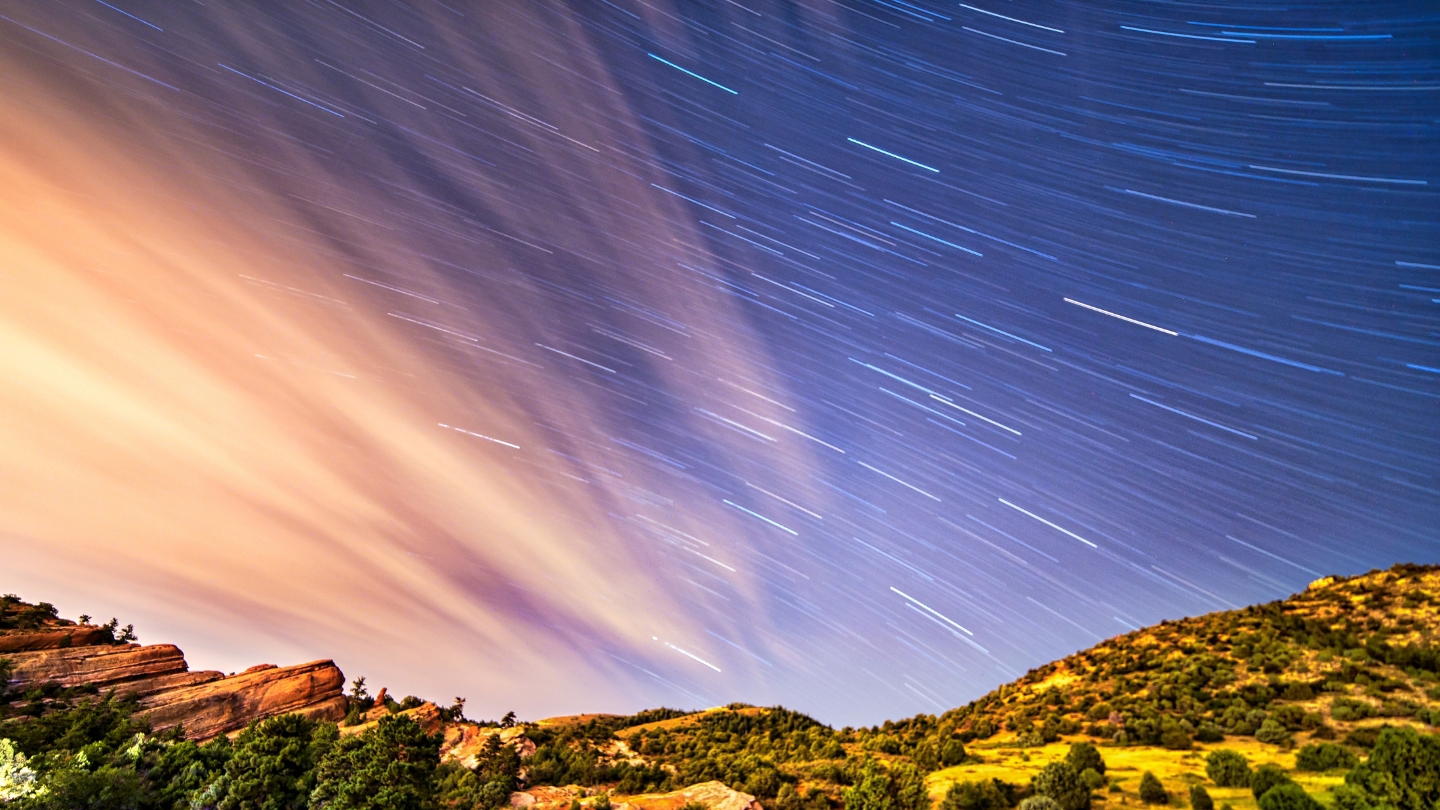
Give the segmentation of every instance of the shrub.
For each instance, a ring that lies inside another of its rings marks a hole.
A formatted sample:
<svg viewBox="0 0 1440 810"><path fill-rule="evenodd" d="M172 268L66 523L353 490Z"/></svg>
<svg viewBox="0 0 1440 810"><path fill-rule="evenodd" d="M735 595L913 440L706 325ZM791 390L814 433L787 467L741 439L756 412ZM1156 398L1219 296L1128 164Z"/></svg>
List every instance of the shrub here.
<svg viewBox="0 0 1440 810"><path fill-rule="evenodd" d="M1358 758L1348 750L1341 746L1329 742L1308 744L1298 750L1296 760L1297 770L1320 772L1340 768L1354 768L1358 763Z"/></svg>
<svg viewBox="0 0 1440 810"><path fill-rule="evenodd" d="M1251 777L1250 786L1253 794L1257 800L1275 786L1287 783L1292 781L1284 770L1273 764L1267 763L1257 768Z"/></svg>
<svg viewBox="0 0 1440 810"><path fill-rule="evenodd" d="M1322 806L1305 792L1299 785L1293 782L1287 781L1271 788L1258 798L1260 810L1322 810Z"/></svg>
<svg viewBox="0 0 1440 810"><path fill-rule="evenodd" d="M1089 810L1091 799L1090 789L1081 781L1079 774L1069 762L1062 760L1047 764L1033 780L1034 793L1053 799L1061 810Z"/></svg>
<svg viewBox="0 0 1440 810"><path fill-rule="evenodd" d="M1345 744L1368 749L1375 745L1381 733L1390 726L1378 727L1373 726L1354 729L1347 734L1344 740Z"/></svg>
<svg viewBox="0 0 1440 810"><path fill-rule="evenodd" d="M1147 804L1167 804L1169 800L1168 794L1164 787L1157 777L1151 771L1145 771L1142 776L1139 787L1140 800Z"/></svg>
<svg viewBox="0 0 1440 810"><path fill-rule="evenodd" d="M1060 806L1052 799L1046 796L1040 795L1028 797L1020 802L1019 806L1019 810L1060 810Z"/></svg>
<svg viewBox="0 0 1440 810"><path fill-rule="evenodd" d="M1337 721L1349 721L1362 719L1375 715L1375 708L1367 702L1356 699L1341 696L1335 698L1331 706L1331 717Z"/></svg>
<svg viewBox="0 0 1440 810"><path fill-rule="evenodd" d="M1248 762L1241 753L1227 749L1221 749L1211 753L1206 759L1206 772L1210 779L1219 787L1246 787L1250 785L1251 771Z"/></svg>
<svg viewBox="0 0 1440 810"><path fill-rule="evenodd" d="M1204 722L1199 727L1196 734L1196 739L1201 742L1206 743L1218 742L1224 739L1223 733L1218 726L1210 722Z"/></svg>
<svg viewBox="0 0 1440 810"><path fill-rule="evenodd" d="M873 760L865 763L863 770L853 785L844 789L842 799L847 810L890 810L894 805L892 794L892 781L888 775L875 764Z"/></svg>
<svg viewBox="0 0 1440 810"><path fill-rule="evenodd" d="M940 810L1008 810L1009 800L993 780L954 782L947 791L940 805Z"/></svg>
<svg viewBox="0 0 1440 810"><path fill-rule="evenodd" d="M1178 727L1167 730L1163 733L1160 740L1162 746L1169 750L1189 750L1192 745L1191 737Z"/></svg>
<svg viewBox="0 0 1440 810"><path fill-rule="evenodd" d="M1271 718L1265 720L1255 734L1256 740L1263 743L1278 745L1289 745L1292 741L1290 733L1281 723Z"/></svg>
<svg viewBox="0 0 1440 810"><path fill-rule="evenodd" d="M27 766L27 757L18 751L9 739L0 739L0 803L6 803L33 795L40 790L36 772Z"/></svg>
<svg viewBox="0 0 1440 810"><path fill-rule="evenodd" d="M1088 769L1093 770L1102 775L1106 772L1106 765L1102 756L1094 744L1087 742L1081 742L1071 745L1065 760L1078 772L1083 772Z"/></svg>
<svg viewBox="0 0 1440 810"><path fill-rule="evenodd" d="M952 738L945 743L941 748L939 757L940 763L943 767L950 767L960 764L965 761L968 755L964 745L957 739Z"/></svg>
<svg viewBox="0 0 1440 810"><path fill-rule="evenodd" d="M1342 784L1335 787L1332 792L1334 800L1334 806L1336 810L1372 810L1372 806L1365 791L1357 786L1349 784Z"/></svg>
<svg viewBox="0 0 1440 810"><path fill-rule="evenodd" d="M1192 786L1189 792L1189 799L1192 810L1214 810L1214 806L1213 801L1207 790L1201 785L1197 784Z"/></svg>
<svg viewBox="0 0 1440 810"><path fill-rule="evenodd" d="M1411 728L1387 728L1380 733L1367 761L1346 775L1346 784L1361 790L1372 805L1393 807L1399 810L1430 810L1440 799L1440 736L1420 734Z"/></svg>
<svg viewBox="0 0 1440 810"><path fill-rule="evenodd" d="M1092 768L1088 768L1080 772L1080 777L1083 784L1092 791L1097 790L1107 785L1106 778Z"/></svg>

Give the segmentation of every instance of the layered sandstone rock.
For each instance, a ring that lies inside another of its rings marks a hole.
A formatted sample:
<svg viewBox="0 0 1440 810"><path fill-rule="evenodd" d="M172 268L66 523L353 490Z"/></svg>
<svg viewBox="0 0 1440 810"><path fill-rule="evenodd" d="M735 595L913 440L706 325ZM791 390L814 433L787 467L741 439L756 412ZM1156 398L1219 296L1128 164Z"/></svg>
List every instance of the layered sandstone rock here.
<svg viewBox="0 0 1440 810"><path fill-rule="evenodd" d="M764 810L754 796L734 790L719 781L710 781L663 794L644 794L610 799L613 810L676 810L690 803L700 803L710 810ZM582 788L571 786L566 788L544 787L513 793L510 799L511 807L538 810L549 810L567 807L577 798L584 807L590 805L595 797L581 798L585 792Z"/></svg>
<svg viewBox="0 0 1440 810"><path fill-rule="evenodd" d="M317 719L338 720L345 716L348 703L343 695L344 675L332 661L323 660L289 667L260 666L239 674L179 688L155 692L140 698L140 717L150 722L157 732L180 726L188 739L206 739L243 728L253 721L294 712Z"/></svg>
<svg viewBox="0 0 1440 810"><path fill-rule="evenodd" d="M95 625L73 625L56 623L40 629L0 631L0 654L95 645L108 642L112 636L108 630Z"/></svg>
<svg viewBox="0 0 1440 810"><path fill-rule="evenodd" d="M126 682L187 672L188 668L182 651L173 645L106 644L9 653L4 656L11 664L10 689L21 689L37 684L52 683L65 687L92 685L103 688Z"/></svg>
<svg viewBox="0 0 1440 810"><path fill-rule="evenodd" d="M174 645L112 644L110 632L97 627L53 622L41 628L0 634L0 656L10 667L9 680L0 686L17 693L37 685L54 685L66 688L92 686L103 692L137 699L141 709L139 716L149 721L157 732L180 726L188 739L205 739L241 729L253 721L291 712L331 721L343 718L349 705L343 694L344 674L329 660L288 667L263 664L229 677L214 671L190 672L182 651Z"/></svg>
<svg viewBox="0 0 1440 810"><path fill-rule="evenodd" d="M687 804L698 803L712 810L764 810L753 795L733 790L720 781L710 781L663 794L648 794L625 798L621 803L635 810L675 810Z"/></svg>

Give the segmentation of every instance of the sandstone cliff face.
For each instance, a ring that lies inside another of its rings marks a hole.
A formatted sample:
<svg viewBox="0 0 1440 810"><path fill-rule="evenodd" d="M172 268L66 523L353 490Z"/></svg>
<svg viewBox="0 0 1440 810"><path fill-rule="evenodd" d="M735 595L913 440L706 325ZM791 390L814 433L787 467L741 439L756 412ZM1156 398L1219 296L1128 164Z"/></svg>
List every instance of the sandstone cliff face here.
<svg viewBox="0 0 1440 810"><path fill-rule="evenodd" d="M127 644L60 648L11 653L4 656L12 665L9 687L22 689L34 684L54 683L64 687L71 687L92 684L103 688L127 681L186 672L188 668L182 652L173 645L150 645Z"/></svg>
<svg viewBox="0 0 1440 810"><path fill-rule="evenodd" d="M109 640L110 636L109 631L97 626L89 625L59 625L37 630L23 631L0 631L0 653L6 653L96 645Z"/></svg>
<svg viewBox="0 0 1440 810"><path fill-rule="evenodd" d="M343 673L329 660L287 667L262 665L230 677L215 671L190 672L182 651L174 645L110 644L110 634L100 628L81 625L44 627L31 632L0 634L0 656L10 664L11 672L5 688L18 691L46 683L66 687L95 686L102 692L137 698L141 709L139 714L159 732L179 725L187 738L201 740L244 728L252 721L293 712L324 720L339 720L347 713Z"/></svg>
<svg viewBox="0 0 1440 810"><path fill-rule="evenodd" d="M332 661L324 660L288 667L257 667L240 674L152 693L140 698L140 717L149 721L157 732L181 725L187 739L205 739L243 728L254 720L290 713L299 713L316 719L339 720L346 714L347 700L343 695L344 675Z"/></svg>

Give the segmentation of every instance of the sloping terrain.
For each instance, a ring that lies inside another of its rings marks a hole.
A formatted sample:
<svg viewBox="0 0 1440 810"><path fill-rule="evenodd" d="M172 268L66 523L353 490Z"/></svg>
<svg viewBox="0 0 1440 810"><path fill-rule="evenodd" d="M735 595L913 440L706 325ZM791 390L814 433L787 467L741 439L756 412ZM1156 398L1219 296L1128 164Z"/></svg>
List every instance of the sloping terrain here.
<svg viewBox="0 0 1440 810"><path fill-rule="evenodd" d="M1429 733L1440 718L1440 567L1404 565L1347 579L1325 578L1287 600L1167 622L1117 637L1032 671L961 708L860 728L835 729L795 711L738 704L697 711L657 708L629 716L590 713L533 722L465 720L463 700L446 709L417 698L369 697L360 678L344 697L342 676L330 661L282 668L265 665L236 675L190 672L178 648L137 645L129 628L59 620L52 607L7 597L0 609L0 739L0 789L30 773L22 810L51 810L32 790L49 780L57 789L103 773L138 784L136 809L243 806L253 772L291 769L283 784L294 806L324 806L321 797L403 771L437 806L459 810L492 810L507 806L601 810L760 810L932 810L1005 810L1032 796L1066 810L1159 803L1226 810L1321 810L1315 799L1338 810L1431 810L1440 805L1440 736ZM1243 777L1217 777L1210 760L1217 751L1242 764ZM386 770L397 757L420 770ZM380 771L353 771L368 755ZM1057 810L1034 802L1026 810Z"/></svg>

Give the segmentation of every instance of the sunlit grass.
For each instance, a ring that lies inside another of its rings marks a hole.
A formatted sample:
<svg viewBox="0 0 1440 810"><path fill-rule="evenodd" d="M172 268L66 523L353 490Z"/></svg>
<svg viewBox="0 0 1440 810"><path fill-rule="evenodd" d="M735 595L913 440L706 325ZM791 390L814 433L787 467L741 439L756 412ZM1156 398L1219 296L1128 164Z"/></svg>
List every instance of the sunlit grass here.
<svg viewBox="0 0 1440 810"><path fill-rule="evenodd" d="M1343 773L1315 774L1294 771L1295 751L1257 742L1252 738L1231 738L1221 743L1196 746L1188 751L1175 751L1149 746L1099 746L1107 766L1106 779L1119 788L1118 792L1101 789L1093 795L1100 806L1142 806L1138 793L1141 775L1147 770L1155 774L1169 792L1171 806L1187 806L1190 787L1196 784L1205 786L1218 808L1228 803L1235 810L1257 810L1256 801L1248 788L1217 788L1205 774L1205 758L1211 751L1223 748L1239 751L1249 760L1252 768L1271 762L1283 768L1309 793L1328 805L1330 789L1343 782ZM976 743L969 747L975 761L931 773L927 780L932 798L940 800L953 782L996 779L1016 784L1025 784L1047 764L1065 757L1071 743L1089 739L1078 736L1042 747L1018 748L1009 741Z"/></svg>

